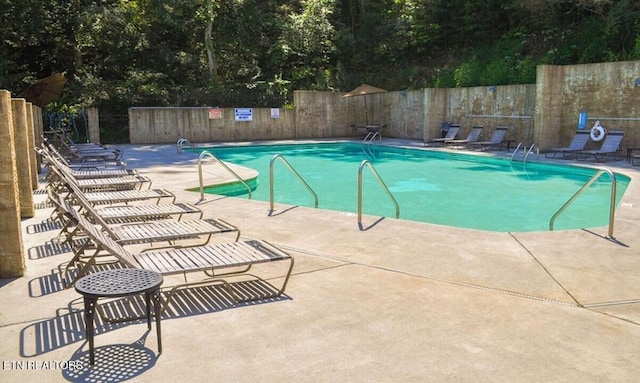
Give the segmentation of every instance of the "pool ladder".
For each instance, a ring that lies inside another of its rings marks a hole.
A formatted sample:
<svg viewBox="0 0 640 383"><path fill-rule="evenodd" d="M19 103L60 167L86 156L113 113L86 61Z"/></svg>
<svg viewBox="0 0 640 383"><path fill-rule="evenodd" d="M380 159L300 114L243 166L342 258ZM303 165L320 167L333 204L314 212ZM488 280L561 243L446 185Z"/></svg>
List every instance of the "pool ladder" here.
<svg viewBox="0 0 640 383"><path fill-rule="evenodd" d="M530 154L533 152L534 148L536 149L536 155L539 155L539 150L533 143L527 150L527 148L523 143L519 143L514 151L511 156L511 161L513 161L515 157L518 153L521 147L522 149L523 155L522 159L523 163L526 163L526 161Z"/></svg>
<svg viewBox="0 0 640 383"><path fill-rule="evenodd" d="M272 158L270 162L269 169L270 206L269 215L274 211L274 174L273 170L275 161L280 159L283 163L302 184L310 193L314 199L314 204L316 209L318 206L318 198L317 194L294 168L281 154L275 154Z"/></svg>
<svg viewBox="0 0 640 383"><path fill-rule="evenodd" d="M204 187L203 180L202 163L204 158L208 157L219 163L221 166L231 174L244 185L248 192L248 197L250 200L252 196L252 192L251 188L244 179L241 178L237 173L227 166L224 162L219 159L213 154L205 150L199 155L198 164L199 181L200 191L200 202L204 201Z"/></svg>
<svg viewBox="0 0 640 383"><path fill-rule="evenodd" d="M531 146L527 150L527 146L522 144L522 142L518 144L518 145L511 155L511 160L512 162L520 150L521 147L522 149L522 162L527 162L527 159L532 152L533 154L533 149L537 150L536 151L536 156L540 156L540 149L536 147L536 144L531 144Z"/></svg>
<svg viewBox="0 0 640 383"><path fill-rule="evenodd" d="M187 147L191 148L195 147L193 145L188 139L184 138L181 138L177 141L176 146L177 144L177 152L178 154L182 154L184 148Z"/></svg>
<svg viewBox="0 0 640 383"><path fill-rule="evenodd" d="M615 207L617 184L615 173L610 170L611 169L601 167L601 168L596 167L597 171L551 218L549 224L549 230L553 231L554 223L557 217L561 214L589 187L596 181L597 181L602 174L606 173L609 175L611 182L611 191L609 209L609 218L608 233L607 237L613 239L614 222L615 214Z"/></svg>
<svg viewBox="0 0 640 383"><path fill-rule="evenodd" d="M367 133L362 142L364 144L370 144L377 138L380 142L382 139L382 137L379 131L371 131Z"/></svg>
<svg viewBox="0 0 640 383"><path fill-rule="evenodd" d="M380 142L382 139L382 137L379 131L369 131L365 137L362 141L362 147L363 151L367 157L375 157L372 151L371 150L371 145L376 139L377 138Z"/></svg>

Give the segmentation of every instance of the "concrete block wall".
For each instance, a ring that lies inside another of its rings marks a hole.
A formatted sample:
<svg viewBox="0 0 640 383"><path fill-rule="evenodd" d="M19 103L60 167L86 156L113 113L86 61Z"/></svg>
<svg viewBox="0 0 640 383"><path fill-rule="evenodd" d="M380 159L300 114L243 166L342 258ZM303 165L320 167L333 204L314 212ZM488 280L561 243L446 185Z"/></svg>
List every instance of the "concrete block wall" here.
<svg viewBox="0 0 640 383"><path fill-rule="evenodd" d="M21 218L33 217L35 213L35 207L33 197L33 191L39 187L38 175L41 167L41 162L36 153L34 148L40 144L40 138L43 130L41 109L21 98L12 99L9 91L0 89L0 278L18 277L24 275L25 265L25 251L22 240Z"/></svg>
<svg viewBox="0 0 640 383"><path fill-rule="evenodd" d="M463 137L475 125L484 125L487 138L498 125L511 127L505 138L528 145L534 143L542 150L552 147L567 145L578 127L579 112L586 111L588 115L588 130L597 119L607 130L625 130L624 147L640 147L640 86L636 85L640 78L640 61L632 61L569 66L538 66L536 84L526 84L440 89L395 90L384 93L344 98L342 92L294 91L294 109L280 109L279 119L272 118L269 108L254 108L253 121L234 121L234 108L223 108L221 118L210 120L207 108L130 108L130 138L132 143L172 143L183 137L193 142L244 141L319 138L336 138L353 136L351 125L374 123L385 125L382 136L421 140L439 136L442 122L456 122L461 124Z"/></svg>
<svg viewBox="0 0 640 383"><path fill-rule="evenodd" d="M23 275L25 266L20 219L20 197L16 157L12 104L10 92L0 89L0 278L18 277Z"/></svg>

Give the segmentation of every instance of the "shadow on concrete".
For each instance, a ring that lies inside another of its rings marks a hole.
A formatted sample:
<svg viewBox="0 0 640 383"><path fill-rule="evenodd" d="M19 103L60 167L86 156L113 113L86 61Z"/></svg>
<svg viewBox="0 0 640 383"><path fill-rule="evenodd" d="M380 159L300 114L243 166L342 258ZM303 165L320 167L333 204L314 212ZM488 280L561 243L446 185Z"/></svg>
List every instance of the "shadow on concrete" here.
<svg viewBox="0 0 640 383"><path fill-rule="evenodd" d="M61 230L62 226L59 221L55 221L48 219L39 223L27 226L26 229L27 234L33 234L51 231L56 230Z"/></svg>
<svg viewBox="0 0 640 383"><path fill-rule="evenodd" d="M369 225L368 226L364 226L362 223L358 223L359 230L361 231L365 231L369 230L373 228L383 221L385 218L386 217L381 217Z"/></svg>
<svg viewBox="0 0 640 383"><path fill-rule="evenodd" d="M85 334L85 320L82 297L78 297L69 303L67 308L59 309L54 317L30 324L20 331L20 355L24 357L35 357L86 339ZM163 320L215 313L225 310L281 301L292 299L284 294L278 297L261 299L247 302L238 303L222 285L207 285L176 290L162 315ZM146 323L146 319L120 323L110 323L104 318L111 318L144 317L146 311L143 296L136 296L124 298L99 301L102 312L105 316L95 315L95 336L105 334L116 329L135 324ZM272 294L271 285L263 280L250 280L230 283L236 290L250 292L254 296L267 296ZM166 302L169 294L168 290L162 290L162 299ZM96 358L101 357L96 353Z"/></svg>
<svg viewBox="0 0 640 383"><path fill-rule="evenodd" d="M64 369L62 375L64 379L73 382L121 382L130 380L142 374L154 366L159 356L154 353L151 349L145 346L146 339L150 332L148 329L141 338L132 344L119 344L96 347L94 350L95 354L95 363L92 367L89 363L89 354L88 347L84 350L85 343L71 356L68 368Z"/></svg>
<svg viewBox="0 0 640 383"><path fill-rule="evenodd" d="M62 254L71 254L72 250L70 246L66 243L62 243L56 239L53 239L46 242L42 245L30 247L27 251L29 259L34 260L46 258Z"/></svg>

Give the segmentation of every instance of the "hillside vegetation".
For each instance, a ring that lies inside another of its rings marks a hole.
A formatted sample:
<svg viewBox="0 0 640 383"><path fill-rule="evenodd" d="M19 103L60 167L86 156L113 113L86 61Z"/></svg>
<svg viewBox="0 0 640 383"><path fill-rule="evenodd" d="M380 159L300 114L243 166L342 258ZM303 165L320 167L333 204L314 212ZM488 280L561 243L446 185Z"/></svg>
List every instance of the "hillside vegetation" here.
<svg viewBox="0 0 640 383"><path fill-rule="evenodd" d="M69 80L63 96L53 108L82 108L93 106L109 111L136 105L178 106L182 105L253 106L282 106L291 102L291 91L297 89L346 91L364 82L391 90L431 87L457 87L535 82L535 67L540 64L577 64L597 62L635 60L640 59L640 3L636 0L220 0L49 0L1 0L0 88L9 89L15 96L35 80L55 72L63 72Z"/></svg>

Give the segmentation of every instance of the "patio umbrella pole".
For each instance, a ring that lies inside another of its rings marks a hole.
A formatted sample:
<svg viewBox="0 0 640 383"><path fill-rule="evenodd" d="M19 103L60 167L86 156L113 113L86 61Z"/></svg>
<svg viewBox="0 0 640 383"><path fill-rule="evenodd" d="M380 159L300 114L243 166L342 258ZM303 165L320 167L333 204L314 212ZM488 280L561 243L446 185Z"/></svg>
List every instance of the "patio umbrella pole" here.
<svg viewBox="0 0 640 383"><path fill-rule="evenodd" d="M368 117L367 100L366 102L367 98L368 97L364 96L364 101L365 119L365 126L368 125Z"/></svg>

